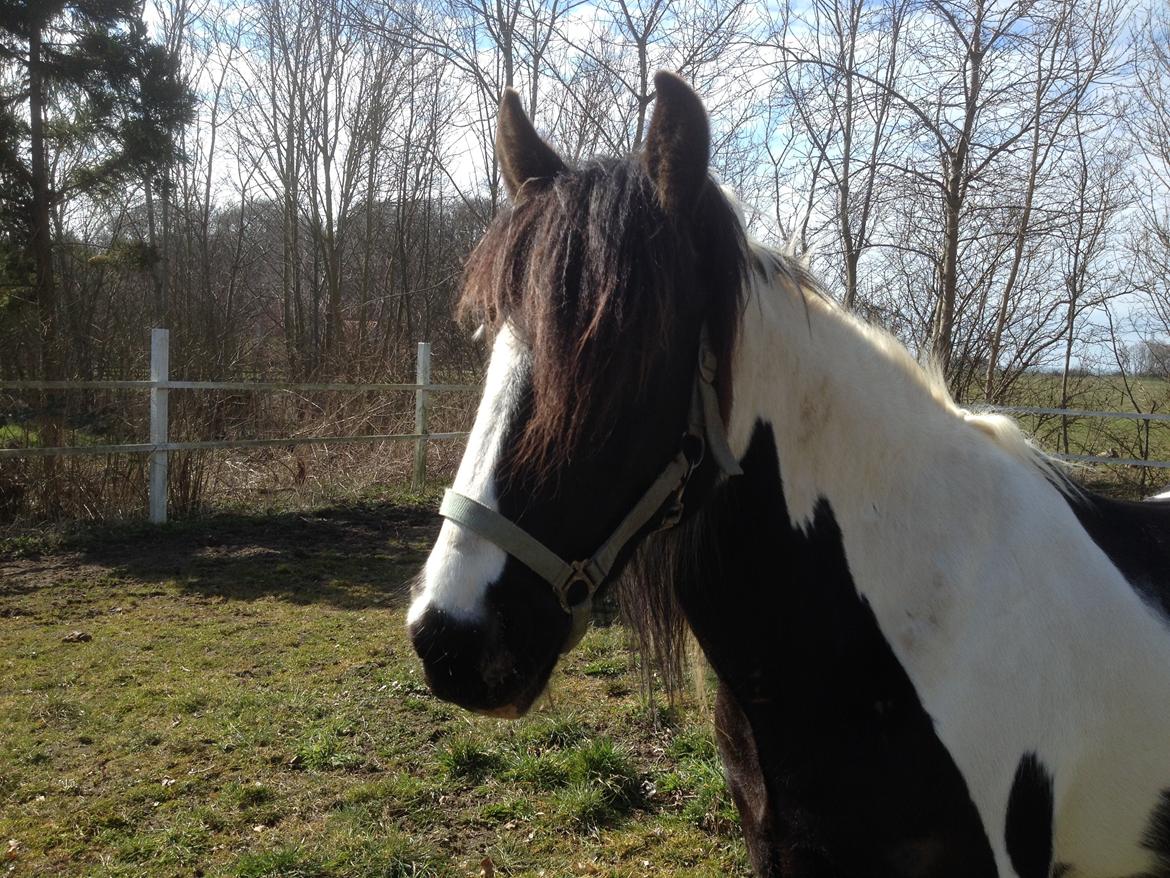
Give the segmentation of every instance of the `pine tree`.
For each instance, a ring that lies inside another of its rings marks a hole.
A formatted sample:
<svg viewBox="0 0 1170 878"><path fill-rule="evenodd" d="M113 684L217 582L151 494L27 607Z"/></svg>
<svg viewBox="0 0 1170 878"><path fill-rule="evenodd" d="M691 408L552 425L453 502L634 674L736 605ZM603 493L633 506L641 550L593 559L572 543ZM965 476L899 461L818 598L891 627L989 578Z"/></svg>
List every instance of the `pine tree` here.
<svg viewBox="0 0 1170 878"><path fill-rule="evenodd" d="M42 373L49 378L61 377L56 286L53 271L53 229L51 220L54 207L75 194L100 192L131 180L151 182L178 160L177 135L192 113L193 99L180 78L178 59L148 37L138 0L0 0L0 219L0 285L0 318L4 312L4 300L34 302L42 328ZM49 159L57 150L82 146L90 159L63 179L51 180Z"/></svg>

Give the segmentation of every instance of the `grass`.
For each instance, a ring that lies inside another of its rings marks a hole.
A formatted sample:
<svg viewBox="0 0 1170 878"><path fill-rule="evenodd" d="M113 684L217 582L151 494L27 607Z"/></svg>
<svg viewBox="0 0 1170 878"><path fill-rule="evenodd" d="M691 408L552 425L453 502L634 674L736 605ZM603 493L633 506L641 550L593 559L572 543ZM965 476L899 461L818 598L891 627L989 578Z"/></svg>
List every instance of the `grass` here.
<svg viewBox="0 0 1170 878"><path fill-rule="evenodd" d="M429 696L404 631L404 583L417 569L435 526L430 513L372 506L275 517L225 516L152 530L130 526L21 538L0 555L0 837L6 845L0 873L17 876L322 876L328 878L479 876L481 860L491 858L497 875L748 875L748 865L711 745L708 710L690 702L672 711L648 711L618 629L593 630L555 674L550 694L527 719L514 723L474 717ZM75 629L90 635L89 641L63 642Z"/></svg>
<svg viewBox="0 0 1170 878"><path fill-rule="evenodd" d="M43 444L41 435L35 427L13 423L2 423L0 427L0 448L36 447ZM116 438L97 434L76 428L70 427L64 430L63 444L74 446L115 444L120 440Z"/></svg>
<svg viewBox="0 0 1170 878"><path fill-rule="evenodd" d="M438 762L449 779L457 780L481 781L499 772L503 764L503 760L490 744L482 741L470 734L463 734L448 742L438 755Z"/></svg>
<svg viewBox="0 0 1170 878"><path fill-rule="evenodd" d="M1072 454L1170 461L1170 423L1150 423L1129 419L1105 418L1065 418L1054 415L1014 415L1016 419L1041 448L1050 452L1064 452L1067 431L1067 451ZM1091 488L1112 494L1134 498L1145 497L1164 487L1170 474L1167 470L1078 463L1073 474ZM1077 375L1071 377L1068 408L1095 411L1133 412L1135 407L1120 376ZM1003 403L1010 406L1049 408L1060 405L1060 376L1038 373L1021 376ZM1143 412L1170 413L1170 381L1153 378L1130 378L1130 390Z"/></svg>

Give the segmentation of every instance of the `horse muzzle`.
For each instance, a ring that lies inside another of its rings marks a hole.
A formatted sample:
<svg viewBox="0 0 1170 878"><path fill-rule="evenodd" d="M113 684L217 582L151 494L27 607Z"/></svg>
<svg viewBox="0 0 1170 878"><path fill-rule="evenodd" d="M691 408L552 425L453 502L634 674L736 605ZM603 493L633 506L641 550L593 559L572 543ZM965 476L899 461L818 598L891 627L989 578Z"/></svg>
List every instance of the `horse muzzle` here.
<svg viewBox="0 0 1170 878"><path fill-rule="evenodd" d="M488 614L483 621L466 621L455 618L440 609L429 607L408 625L414 647L422 662L427 683L435 696L469 710L494 717L513 719L523 716L544 690L558 657L555 644L549 650L534 650L531 638L511 636L498 622L499 614Z"/></svg>

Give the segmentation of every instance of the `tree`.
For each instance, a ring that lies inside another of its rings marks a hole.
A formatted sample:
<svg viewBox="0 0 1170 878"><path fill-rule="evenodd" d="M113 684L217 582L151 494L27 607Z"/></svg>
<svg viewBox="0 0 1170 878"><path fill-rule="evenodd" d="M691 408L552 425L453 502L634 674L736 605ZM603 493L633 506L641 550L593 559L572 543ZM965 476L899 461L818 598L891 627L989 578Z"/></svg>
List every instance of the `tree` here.
<svg viewBox="0 0 1170 878"><path fill-rule="evenodd" d="M127 180L139 180L158 173L177 159L176 136L191 114L191 97L177 77L177 61L147 36L136 0L1 0L0 5L0 54L10 75L0 99L0 128L6 136L0 160L7 206L0 231L12 250L28 250L34 279L33 294L42 327L42 370L47 377L59 377L61 365L57 327L60 314L53 269L53 212L70 196L110 189ZM54 174L53 157L72 152L66 175Z"/></svg>
<svg viewBox="0 0 1170 878"><path fill-rule="evenodd" d="M1128 244L1132 282L1148 310L1143 321L1145 333L1158 337L1170 336L1170 12L1154 3L1140 24L1134 68L1136 96L1126 116L1131 137L1140 150L1142 172L1137 175L1137 226Z"/></svg>
<svg viewBox="0 0 1170 878"><path fill-rule="evenodd" d="M900 44L909 5L905 0L895 0L888 4L867 4L861 0L815 0L798 19L787 6L772 39L781 48L791 42L800 43L815 63L783 64L779 82L785 103L800 122L801 142L807 142L808 164L813 170L806 196L815 197L821 178L826 180L833 193L832 223L839 243L834 252L841 264L842 302L849 310L858 307L858 265L869 247L876 222L882 168L890 163L889 147L894 85L901 70ZM807 212L796 242L802 250L807 247Z"/></svg>

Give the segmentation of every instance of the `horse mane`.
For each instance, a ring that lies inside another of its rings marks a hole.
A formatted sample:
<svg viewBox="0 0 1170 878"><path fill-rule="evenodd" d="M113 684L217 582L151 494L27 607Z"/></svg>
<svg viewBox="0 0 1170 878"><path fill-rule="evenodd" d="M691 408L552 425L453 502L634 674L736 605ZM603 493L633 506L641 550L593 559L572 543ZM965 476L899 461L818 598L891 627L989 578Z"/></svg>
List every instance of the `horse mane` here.
<svg viewBox="0 0 1170 878"><path fill-rule="evenodd" d="M499 213L467 261L459 314L481 320L493 329L507 320L530 349L532 392L530 417L512 455L546 476L581 449L607 437L621 413L654 396L667 381L692 381L692 375L664 374L669 352L679 343L678 327L705 316L716 353L727 363L735 342L746 277L746 239L731 207L713 184L706 186L693 220L681 222L665 213L643 161L632 159L597 159L543 183L529 182L514 206Z"/></svg>
<svg viewBox="0 0 1170 878"><path fill-rule="evenodd" d="M830 311L853 324L865 341L882 351L888 363L908 381L919 385L939 407L982 433L1003 451L1027 466L1037 469L1062 492L1080 492L1080 487L1070 481L1065 465L1036 446L1013 418L1000 413L962 406L954 399L941 368L933 358L923 362L915 358L901 341L886 329L864 319L847 309L825 291L809 272L807 264L797 260L792 253L778 251L754 241L749 246L759 268L759 276L766 285L789 284L803 299L813 295Z"/></svg>
<svg viewBox="0 0 1170 878"><path fill-rule="evenodd" d="M619 594L624 617L633 629L639 649L648 656L659 673L668 694L674 695L685 686L688 660L689 629L677 597L680 589L692 588L709 577L718 577L721 567L718 516L735 508L734 500L716 498L673 530L650 535L639 547L622 576ZM964 408L954 400L941 370L932 362L920 363L895 336L847 311L823 289L809 271L807 264L792 255L752 241L748 246L755 282L770 288L784 287L788 294L799 296L808 308L810 299L858 329L859 341L881 349L888 364L906 380L918 385L933 403L976 430L1005 453L1038 473L1069 498L1080 496L1084 490L1070 478L1065 466L1039 449L1013 419L1002 414Z"/></svg>

